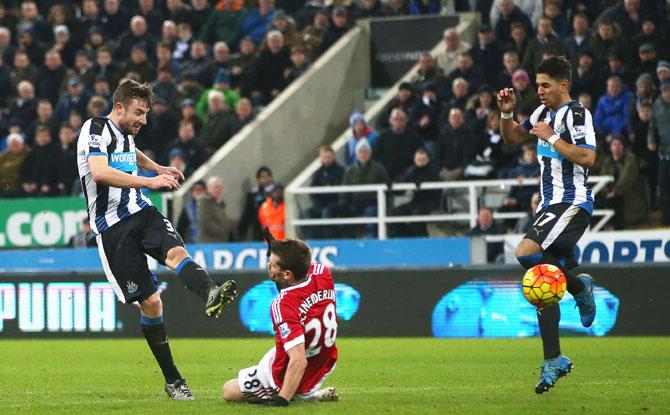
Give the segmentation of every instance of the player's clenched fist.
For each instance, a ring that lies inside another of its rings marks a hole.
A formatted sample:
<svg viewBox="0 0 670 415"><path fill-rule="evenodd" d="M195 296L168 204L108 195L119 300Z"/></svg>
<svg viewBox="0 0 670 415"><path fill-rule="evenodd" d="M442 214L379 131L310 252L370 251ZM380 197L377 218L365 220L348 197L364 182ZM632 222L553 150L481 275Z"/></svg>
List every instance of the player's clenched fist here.
<svg viewBox="0 0 670 415"><path fill-rule="evenodd" d="M514 110L516 103L515 93L513 88L504 88L499 91L497 96L497 100L498 106L501 112L511 112Z"/></svg>
<svg viewBox="0 0 670 415"><path fill-rule="evenodd" d="M168 174L161 174L151 178L148 187L153 190L164 188L168 188L171 190L175 190L180 188L180 185L177 179L172 176Z"/></svg>

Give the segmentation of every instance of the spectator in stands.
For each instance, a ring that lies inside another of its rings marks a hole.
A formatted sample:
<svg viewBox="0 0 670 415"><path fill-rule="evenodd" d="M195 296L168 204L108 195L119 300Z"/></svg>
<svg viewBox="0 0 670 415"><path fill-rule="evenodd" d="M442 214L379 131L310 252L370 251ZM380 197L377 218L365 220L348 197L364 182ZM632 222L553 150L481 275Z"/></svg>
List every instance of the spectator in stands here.
<svg viewBox="0 0 670 415"><path fill-rule="evenodd" d="M212 87L204 91L200 97L196 105L196 112L201 121L205 122L207 118L210 92L215 91L221 92L224 98L224 106L226 111L229 109L235 108L240 97L237 91L230 88L230 81L231 83L229 72L224 68L220 68L218 73L213 82Z"/></svg>
<svg viewBox="0 0 670 415"><path fill-rule="evenodd" d="M485 131L487 118L491 112L497 112L496 104L494 102L494 92L490 86L486 84L482 84L476 94L471 97L466 105L466 121L470 126L471 130L475 133Z"/></svg>
<svg viewBox="0 0 670 415"><path fill-rule="evenodd" d="M206 81L207 81L206 85L212 85L222 69L225 69L230 75L231 67L231 55L229 46L225 42L222 41L216 42L212 48L212 59L209 67Z"/></svg>
<svg viewBox="0 0 670 415"><path fill-rule="evenodd" d="M320 186L338 186L342 184L345 169L335 160L335 152L332 147L323 145L319 149L319 156L321 165L317 171L312 175L311 186L315 187ZM339 216L340 210L339 193L328 193L326 194L314 194L310 195L312 203L311 207L307 209L306 214L307 218L334 218ZM309 232L304 232L314 239L331 239L337 237L337 227L331 226L319 226L317 227L308 227Z"/></svg>
<svg viewBox="0 0 670 415"><path fill-rule="evenodd" d="M52 41L51 31L48 23L41 17L35 1L25 1L21 3L20 18L16 26L18 31L30 30L39 42L44 43L48 43Z"/></svg>
<svg viewBox="0 0 670 415"><path fill-rule="evenodd" d="M409 122L410 127L416 131L424 141L424 145L428 150L432 157L435 155L435 141L440 132L440 118L444 107L437 97L437 86L433 83L427 83L423 89L421 100L417 102L415 106L412 110Z"/></svg>
<svg viewBox="0 0 670 415"><path fill-rule="evenodd" d="M290 58L292 63L292 67L286 70L284 75L286 79L287 84L289 84L306 72L309 67L311 63L307 58L307 54L305 49L301 46L292 46L291 51Z"/></svg>
<svg viewBox="0 0 670 415"><path fill-rule="evenodd" d="M283 90L286 85L284 77L285 70L291 67L290 53L284 42L284 38L280 31L270 31L267 36L267 48L261 51L258 64L258 75L259 89L262 94L264 102L269 102L277 96Z"/></svg>
<svg viewBox="0 0 670 415"><path fill-rule="evenodd" d="M100 12L98 1L94 0L82 0L81 15L77 20L77 33L78 38L83 40L86 36L87 38L91 32L91 28L96 27L96 31L102 34L102 29L98 26L99 22Z"/></svg>
<svg viewBox="0 0 670 415"><path fill-rule="evenodd" d="M341 6L337 6L333 8L331 16L331 24L327 27L322 40L321 49L325 51L349 30L348 17L347 9Z"/></svg>
<svg viewBox="0 0 670 415"><path fill-rule="evenodd" d="M72 111L68 119L67 123L71 125L75 131L77 136L78 135L83 124L83 120L80 114L75 111Z"/></svg>
<svg viewBox="0 0 670 415"><path fill-rule="evenodd" d="M625 66L623 58L621 54L617 52L613 52L608 58L607 64L601 71L600 77L597 81L599 85L606 85L608 79L612 76L617 76L621 79L623 88L628 89L628 85L631 85L633 80L630 73Z"/></svg>
<svg viewBox="0 0 670 415"><path fill-rule="evenodd" d="M47 126L38 126L36 129L35 142L31 152L25 162L23 173L23 190L27 196L49 196L56 193L57 148L52 142L51 132Z"/></svg>
<svg viewBox="0 0 670 415"><path fill-rule="evenodd" d="M103 47L110 48L112 45L108 43L103 34L102 29L98 26L91 26L86 34L87 37L83 47L86 52L91 53L96 56L99 49Z"/></svg>
<svg viewBox="0 0 670 415"><path fill-rule="evenodd" d="M216 2L212 12L205 24L200 33L200 39L210 44L220 41L224 41L229 45L236 45L240 36L240 32L247 15L247 10L244 6L242 1L232 0L220 0Z"/></svg>
<svg viewBox="0 0 670 415"><path fill-rule="evenodd" d="M399 85L396 96L392 99L380 113L379 117L378 126L379 129L387 129L389 126L389 121L392 110L398 108L402 109L409 114L414 107L417 100L415 96L413 87L408 82L404 82Z"/></svg>
<svg viewBox="0 0 670 415"><path fill-rule="evenodd" d="M87 52L81 50L76 53L75 57L74 68L74 75L78 77L84 85L87 90L93 90L94 83L95 77L93 70L93 63L90 57Z"/></svg>
<svg viewBox="0 0 670 415"><path fill-rule="evenodd" d="M226 214L226 206L223 197L224 184L222 179L216 176L212 176L207 181L207 194L197 199L197 243L234 242L233 224Z"/></svg>
<svg viewBox="0 0 670 415"><path fill-rule="evenodd" d="M116 39L128 26L130 18L125 9L120 8L120 0L105 0L103 3L103 9L100 15L100 20L99 18L100 25L105 36L110 39ZM128 53L127 49L124 53Z"/></svg>
<svg viewBox="0 0 670 415"><path fill-rule="evenodd" d="M138 73L141 83L150 82L156 79L156 69L152 63L147 58L146 46L142 43L138 43L133 45L131 50L130 59L122 68L121 73L123 77L127 77L130 72Z"/></svg>
<svg viewBox="0 0 670 415"><path fill-rule="evenodd" d="M670 225L670 80L666 80L661 83L661 96L655 100L652 113L647 140L649 150L658 153L658 182L659 206L662 211L662 225Z"/></svg>
<svg viewBox="0 0 670 415"><path fill-rule="evenodd" d="M188 122L192 123L195 129L196 135L201 131L202 123L200 119L197 115L195 109L195 103L191 98L186 98L181 101L180 110L180 122Z"/></svg>
<svg viewBox="0 0 670 415"><path fill-rule="evenodd" d="M149 30L153 37L161 37L161 28L166 17L163 14L160 10L156 8L154 0L138 0L138 7L135 14L144 18L147 24Z"/></svg>
<svg viewBox="0 0 670 415"><path fill-rule="evenodd" d="M65 25L56 25L53 30L55 41L53 45L53 49L57 50L60 54L66 66L72 68L74 65L74 60L76 52L76 47L70 36L69 28Z"/></svg>
<svg viewBox="0 0 670 415"><path fill-rule="evenodd" d="M578 63L573 73L573 81L571 87L571 96L577 96L583 93L587 93L592 97L599 97L601 88L597 85L599 74L594 65L593 55L591 51L585 50L580 53Z"/></svg>
<svg viewBox="0 0 670 415"><path fill-rule="evenodd" d="M494 0L494 4L491 8L490 23L495 29L496 38L504 43L512 43L511 33L513 24L518 22L522 25L527 35L533 33L533 25L527 14L520 8L516 6L512 0ZM536 22L542 14L542 4L531 0L524 0L524 7L527 9L532 8L534 18ZM539 10L539 14L535 15L535 10Z"/></svg>
<svg viewBox="0 0 670 415"><path fill-rule="evenodd" d="M166 144L168 144L166 137L166 132L178 130L179 121L172 112L168 110L167 103L164 99L157 97L152 101L152 109L149 114L147 125L139 131L141 134L145 134L146 139L138 142L143 145L155 151L158 159L162 160L166 158Z"/></svg>
<svg viewBox="0 0 670 415"><path fill-rule="evenodd" d="M628 107L628 118L627 122L628 136L629 141L633 144L636 140L636 125L640 120L638 113L642 104L646 104L653 105L654 83L651 75L644 73L639 75L635 84L636 89L635 94L632 95ZM644 138L638 142L644 143L644 147L646 147L646 138L647 134L645 130L645 133L637 137L642 137Z"/></svg>
<svg viewBox="0 0 670 415"><path fill-rule="evenodd" d="M48 99L54 105L58 101L62 86L67 78L71 75L71 71L63 66L60 54L57 50L51 49L45 55L44 66L40 67L37 72L35 90L36 94L42 98Z"/></svg>
<svg viewBox="0 0 670 415"><path fill-rule="evenodd" d="M587 15L583 13L578 13L573 16L572 25L572 32L566 39L565 36L560 36L565 39L564 41L564 47L567 56L574 65L579 61L580 56L583 51L591 51L592 47L591 43L592 37L589 26L589 21Z"/></svg>
<svg viewBox="0 0 670 415"><path fill-rule="evenodd" d="M273 188L270 194L260 206L258 210L258 218L261 228L267 227L274 238L278 240L286 239L285 220L284 186L280 184L276 184Z"/></svg>
<svg viewBox="0 0 670 415"><path fill-rule="evenodd" d="M28 81L34 85L34 81L37 75L37 68L31 63L30 59L26 53L20 50L18 50L14 56L13 67L10 72L10 88L12 91L17 89L18 84L22 81Z"/></svg>
<svg viewBox="0 0 670 415"><path fill-rule="evenodd" d="M458 57L461 53L469 51L471 46L470 44L462 40L456 28L448 28L443 33L443 37L444 49L438 53L435 57L437 61L437 65L441 68L444 74L448 74L457 68Z"/></svg>
<svg viewBox="0 0 670 415"><path fill-rule="evenodd" d="M413 165L405 171L399 181L406 182L415 183L417 188L413 193L410 201L394 208L392 213L394 216L415 215L424 215L429 214L438 208L441 194L441 190L421 190L422 183L439 181L439 173L436 165L431 162L431 158L426 149L420 147L415 150L413 157ZM394 235L399 236L428 236L427 228L425 222L412 222L405 224L398 224L398 226L394 226Z"/></svg>
<svg viewBox="0 0 670 415"><path fill-rule="evenodd" d="M206 43L201 41L194 41L191 45L189 57L182 62L182 65L180 70L182 74L193 74L200 85L206 85L209 72L209 68L211 65L211 60L208 55Z"/></svg>
<svg viewBox="0 0 670 415"><path fill-rule="evenodd" d="M205 150L195 139L196 134L193 123L186 121L181 121L179 127L178 136L169 147L168 153L174 149L178 149L182 151L186 164L196 170L206 159L206 154Z"/></svg>
<svg viewBox="0 0 670 415"><path fill-rule="evenodd" d="M362 139L357 143L355 151L358 163L346 169L342 185L355 185L385 183L389 183L389 178L383 165L372 159L372 148L366 139ZM355 193L342 193L341 197L343 212L343 216L357 216L372 217L377 216L377 198L375 193L365 192L357 192ZM367 238L376 238L376 227L373 223L365 226Z"/></svg>
<svg viewBox="0 0 670 415"><path fill-rule="evenodd" d="M656 48L653 43L644 43L639 46L637 59L638 63L635 68L635 72L636 73L632 74L638 76L644 73L654 76L657 68L658 63L658 56Z"/></svg>
<svg viewBox="0 0 670 415"><path fill-rule="evenodd" d="M362 0L360 6L359 10L356 10L355 17L356 19L360 19L382 17L384 14L382 8L381 1L377 0Z"/></svg>
<svg viewBox="0 0 670 415"><path fill-rule="evenodd" d="M625 134L627 124L629 103L632 95L626 90L625 91L621 80L618 76L614 75L607 79L607 93L599 99L593 119L595 127L601 131L604 135L610 135Z"/></svg>
<svg viewBox="0 0 670 415"><path fill-rule="evenodd" d="M258 241L262 240L262 232L258 216L258 210L261 205L270 195L275 184L271 170L266 166L260 166L256 173L256 184L250 188L246 195L244 209L238 227L237 235L242 240L247 240Z"/></svg>
<svg viewBox="0 0 670 415"><path fill-rule="evenodd" d="M103 117L110 113L111 109L109 103L105 98L98 96L92 96L89 100L86 108L86 112L87 118L99 117Z"/></svg>
<svg viewBox="0 0 670 415"><path fill-rule="evenodd" d="M252 121L254 117L253 108L251 102L248 98L242 98L238 101L235 113L231 114L229 118L229 123L230 133L232 137L239 132L242 128Z"/></svg>
<svg viewBox="0 0 670 415"><path fill-rule="evenodd" d="M200 28L204 27L207 20L212 12L212 8L207 0L191 0L191 8L187 15L187 19L191 27L195 27Z"/></svg>
<svg viewBox="0 0 670 415"><path fill-rule="evenodd" d="M523 23L519 22L514 22L511 26L511 35L512 41L507 44L507 48L516 52L518 56L519 62L522 62L524 58L530 38L528 34L527 30Z"/></svg>
<svg viewBox="0 0 670 415"><path fill-rule="evenodd" d="M24 29L19 32L18 45L19 49L25 51L28 56L33 63L37 66L43 65L45 49L42 43L34 38L34 32L30 29Z"/></svg>
<svg viewBox="0 0 670 415"><path fill-rule="evenodd" d="M282 10L278 10L274 16L271 24L268 28L269 31L276 30L282 33L285 45L290 49L300 43L300 35L296 29L294 20L290 17Z"/></svg>
<svg viewBox="0 0 670 415"><path fill-rule="evenodd" d="M493 84L502 70L502 57L504 49L503 45L495 38L495 34L490 26L486 24L482 24L479 29L478 34L478 42L470 49L470 53L473 59L484 69L482 70L486 83Z"/></svg>
<svg viewBox="0 0 670 415"><path fill-rule="evenodd" d="M0 26L0 57L4 62L8 63L12 62L17 48L13 45L12 38L12 34L10 30L6 27Z"/></svg>
<svg viewBox="0 0 670 415"><path fill-rule="evenodd" d="M239 49L239 53L235 54L231 59L230 66L230 71L232 87L236 90L243 96L252 98L255 93L256 95L255 99L259 101L260 93L257 88L258 70L258 57L255 50L255 46L251 38L245 37L240 42Z"/></svg>
<svg viewBox="0 0 670 415"><path fill-rule="evenodd" d="M615 4L602 12L599 18L601 20L610 20L616 23L621 30L624 37L629 39L641 31L640 0L624 0L615 2Z"/></svg>
<svg viewBox="0 0 670 415"><path fill-rule="evenodd" d="M640 173L646 178L647 186L650 196L650 207L654 208L657 204L656 192L658 171L658 157L656 153L651 151L647 148L647 139L653 108L653 102L644 101L638 106L632 104L629 110L636 113L635 117L629 117L629 134L628 139L631 150L636 157L640 168Z"/></svg>
<svg viewBox="0 0 670 415"><path fill-rule="evenodd" d="M114 57L121 61L126 61L130 55L131 50L133 46L139 43L143 44L146 50L155 50L157 41L147 30L147 21L141 16L137 15L130 18L130 30L128 30L122 34L117 47L114 52Z"/></svg>
<svg viewBox="0 0 670 415"><path fill-rule="evenodd" d="M55 117L58 122L62 123L66 121L72 111L79 113L82 117L87 114L86 107L91 96L90 92L86 90L78 77L74 76L67 81L67 90L61 97L55 109Z"/></svg>
<svg viewBox="0 0 670 415"><path fill-rule="evenodd" d="M198 239L198 201L201 197L206 195L206 186L204 181L198 180L192 185L190 193L190 198L185 203L177 223L177 230L186 243L195 243Z"/></svg>
<svg viewBox="0 0 670 415"><path fill-rule="evenodd" d="M514 51L511 50L504 52L502 59L503 67L502 71L497 75L496 81L494 85L495 90L499 90L503 88L509 88L512 84L512 73L518 69L521 69L518 54Z"/></svg>
<svg viewBox="0 0 670 415"><path fill-rule="evenodd" d="M362 139L367 139L370 146L374 146L379 134L369 126L364 116L361 112L355 111L349 116L349 125L352 131L352 135L345 144L345 161L347 166L354 165L357 159L355 149L358 142Z"/></svg>
<svg viewBox="0 0 670 415"><path fill-rule="evenodd" d="M631 39L632 50L638 51L641 46L648 43L653 45L658 55L664 58L668 58L669 47L667 33L665 33L657 27L656 16L650 15L642 18L642 31ZM639 64L639 58L633 60L633 68Z"/></svg>
<svg viewBox="0 0 670 415"><path fill-rule="evenodd" d="M396 182L406 170L412 165L414 151L419 147L423 146L423 139L410 127L408 127L408 116L402 109L395 109L391 112L390 121L390 129L385 131L380 134L375 143L373 152L375 159L383 165L390 179Z"/></svg>
<svg viewBox="0 0 670 415"><path fill-rule="evenodd" d="M182 0L167 0L166 5L166 18L173 21L177 23L186 22L188 18L188 12L190 8L184 4Z"/></svg>
<svg viewBox="0 0 670 415"><path fill-rule="evenodd" d="M561 4L559 0L548 0L544 2L544 16L548 17L551 21L551 24L556 34L560 39L564 39L568 36L569 32L569 27L567 19L563 13L560 8Z"/></svg>
<svg viewBox="0 0 670 415"><path fill-rule="evenodd" d="M477 219L477 225L468 231L468 236L476 236L497 235L504 234L505 232L502 226L495 221L491 210L486 207L482 207L479 211ZM502 242L498 242L494 243L487 243L487 263L496 263L500 261L500 257L503 253L503 246Z"/></svg>
<svg viewBox="0 0 670 415"><path fill-rule="evenodd" d="M309 57L312 61L316 60L322 51L321 45L328 25L328 16L324 10L317 11L312 20L311 24L304 27L300 33L300 37L299 41L302 46L306 48Z"/></svg>
<svg viewBox="0 0 670 415"><path fill-rule="evenodd" d="M436 159L440 168L440 176L442 180L448 181L457 180L463 177L465 167L473 161L479 146L478 139L466 125L463 111L458 108L452 108L449 113L447 125L443 129L438 141L437 155Z"/></svg>
<svg viewBox="0 0 670 415"><path fill-rule="evenodd" d="M536 143L528 143L523 145L523 150L522 157L518 166L510 170L509 175L510 178L515 178L520 181L527 178L536 178L540 176L540 166L537 159L536 147ZM532 194L537 190L537 186L513 186L508 193L507 198L503 201L503 205L511 210L525 210L529 208Z"/></svg>
<svg viewBox="0 0 670 415"><path fill-rule="evenodd" d="M610 141L610 155L606 157L597 174L614 176L615 182L606 187L606 194L605 207L615 211L613 222L615 230L633 227L645 223L649 213L649 207L647 195L647 190L644 177L640 173L637 158L630 150L626 150L623 137L617 135Z"/></svg>
<svg viewBox="0 0 670 415"><path fill-rule="evenodd" d="M173 57L176 61L180 63L184 60L187 59L190 53L190 49L191 45L194 40L192 27L187 23L180 23L177 27L177 37L174 41Z"/></svg>
<svg viewBox="0 0 670 415"><path fill-rule="evenodd" d="M517 159L517 155L518 151L516 147L505 145L502 139L500 128L500 115L499 111L492 111L487 115L485 127L479 135L478 141L479 145L474 161L470 166L475 165L479 165L479 170L484 173L479 175L481 177L486 177L498 175L499 178L506 178L508 170L514 167ZM485 166L489 166L488 170Z"/></svg>
<svg viewBox="0 0 670 415"><path fill-rule="evenodd" d="M616 26L610 20L602 20L597 23L597 28L592 43L592 50L594 55L594 59L596 67L601 67L605 65L609 56L613 52L617 52L621 53L625 56L630 56L628 48L625 39L621 36L620 28ZM625 63L628 64L628 58Z"/></svg>
<svg viewBox="0 0 670 415"><path fill-rule="evenodd" d="M35 136L36 127L39 125L45 125L50 129L52 136L56 136L58 134L59 124L54 115L54 111L51 102L45 99L42 99L37 102L36 112L37 118L34 117L29 126L25 129L27 137L31 139ZM31 142L26 143L31 145Z"/></svg>
<svg viewBox="0 0 670 415"><path fill-rule="evenodd" d="M120 71L119 67L112 59L111 51L106 47L102 47L97 50L96 61L93 71L96 77L104 77L108 81L109 85L116 85L120 75Z"/></svg>
<svg viewBox="0 0 670 415"><path fill-rule="evenodd" d="M454 80L459 77L465 79L468 83L468 93L471 94L477 91L480 85L484 83L484 77L481 71L475 67L474 62L470 53L463 53L459 55L457 68L447 75L445 82L449 89L451 88ZM443 96L447 99L451 98L450 94L444 94L443 91L439 91L441 96Z"/></svg>
<svg viewBox="0 0 670 415"><path fill-rule="evenodd" d="M35 91L32 82L24 80L20 82L17 87L17 97L9 104L9 113L16 124L18 124L24 131L33 120L36 109Z"/></svg>
<svg viewBox="0 0 670 415"><path fill-rule="evenodd" d="M196 75L191 73L186 73L181 75L178 81L176 90L171 101L168 103L171 111L177 113L184 112L184 106L191 106L192 114L188 113L188 117L192 116L198 120L194 123L199 123L200 121L195 115L195 102L199 99L205 89L198 83ZM180 117L184 119L184 114Z"/></svg>
<svg viewBox="0 0 670 415"><path fill-rule="evenodd" d="M163 65L158 67L158 74L156 79L150 84L154 93L154 98L161 98L163 101L168 102L171 100L176 92L176 87L173 80L172 71L171 67L167 65Z"/></svg>
<svg viewBox="0 0 670 415"><path fill-rule="evenodd" d="M526 216L518 219L514 227L513 233L518 234L526 234L531 228L536 219L537 206L539 202L539 192L534 192L531 197L530 206L526 213Z"/></svg>
<svg viewBox="0 0 670 415"><path fill-rule="evenodd" d="M0 196L5 198L21 196L22 182L23 182L22 174L26 160L30 153L31 149L24 142L22 135L18 133L10 133L7 139L8 143L6 149L0 153Z"/></svg>
<svg viewBox="0 0 670 415"><path fill-rule="evenodd" d="M92 231L88 216L81 221L81 228L80 232L72 236L68 242L68 246L74 248L84 248L97 247L96 234Z"/></svg>
<svg viewBox="0 0 670 415"><path fill-rule="evenodd" d="M523 69L519 69L513 73L512 80L512 84L515 90L517 106L515 110L518 113L525 113L530 114L537 106L539 102L536 91L531 84L530 78L527 72Z"/></svg>
<svg viewBox="0 0 670 415"><path fill-rule="evenodd" d="M204 148L206 153L207 158L211 157L214 153L224 145L232 135L230 131L229 116L223 93L218 90L213 89L209 91L207 101L208 111L203 128L198 138L198 140Z"/></svg>
<svg viewBox="0 0 670 415"><path fill-rule="evenodd" d="M546 16L542 16L539 20L536 36L530 40L523 59L523 67L534 74L537 65L542 61L544 52L549 52L555 55L559 55L563 54L563 44L560 38L556 35L552 26L552 20Z"/></svg>
<svg viewBox="0 0 670 415"><path fill-rule="evenodd" d="M72 195L72 190L79 178L76 160L77 156L77 146L75 132L69 124L64 124L60 126L59 135L59 142L57 154L56 170L57 174L56 183L56 191L58 195L67 196Z"/></svg>
<svg viewBox="0 0 670 415"><path fill-rule="evenodd" d="M410 82L414 90L422 90L426 84L433 83L439 77L444 75L438 67L437 68L436 62L432 55L428 52L422 52L418 61L418 68L416 74L411 78Z"/></svg>
<svg viewBox="0 0 670 415"><path fill-rule="evenodd" d="M659 61L657 67L656 71L657 81L660 86L664 81L669 80L670 80L670 62L665 60L661 61Z"/></svg>
<svg viewBox="0 0 670 415"><path fill-rule="evenodd" d="M453 108L458 108L465 112L470 95L469 90L469 85L468 81L461 77L453 79L451 86L451 98L448 99L444 107L443 114L440 118L440 124L444 125L448 116L449 111Z"/></svg>

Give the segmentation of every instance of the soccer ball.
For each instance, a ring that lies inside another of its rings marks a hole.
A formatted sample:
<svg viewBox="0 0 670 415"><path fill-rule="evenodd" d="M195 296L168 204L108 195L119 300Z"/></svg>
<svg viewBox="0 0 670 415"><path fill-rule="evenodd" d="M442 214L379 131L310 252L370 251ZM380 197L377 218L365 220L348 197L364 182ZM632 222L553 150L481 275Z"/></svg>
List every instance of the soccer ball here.
<svg viewBox="0 0 670 415"><path fill-rule="evenodd" d="M522 292L527 301L539 308L543 308L557 304L562 298L566 290L567 282L565 275L558 267L548 264L540 264L529 269L523 277L522 282Z"/></svg>

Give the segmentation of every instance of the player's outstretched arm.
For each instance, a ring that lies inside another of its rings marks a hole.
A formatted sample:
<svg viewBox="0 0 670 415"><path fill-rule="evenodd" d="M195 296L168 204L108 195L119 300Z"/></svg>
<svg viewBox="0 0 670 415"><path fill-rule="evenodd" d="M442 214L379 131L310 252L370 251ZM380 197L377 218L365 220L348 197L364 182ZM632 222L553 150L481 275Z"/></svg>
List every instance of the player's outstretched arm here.
<svg viewBox="0 0 670 415"><path fill-rule="evenodd" d="M179 182L172 176L168 174L161 174L157 176L149 178L140 176L136 176L119 171L109 166L108 161L106 156L89 156L88 161L93 179L96 183L119 188L148 188L154 190L165 188L173 190L180 187Z"/></svg>
<svg viewBox="0 0 670 415"><path fill-rule="evenodd" d="M539 138L552 144L556 151L571 162L576 164L586 169L592 167L596 159L596 153L593 149L581 147L558 138L558 137L550 126L544 122L538 122L530 132Z"/></svg>
<svg viewBox="0 0 670 415"><path fill-rule="evenodd" d="M273 404L283 404L287 405L294 395L299 386L308 364L306 356L305 347L304 343L300 343L287 351L289 361L281 390L278 395L283 401L276 399L274 400Z"/></svg>
<svg viewBox="0 0 670 415"><path fill-rule="evenodd" d="M531 139L532 137L522 126L514 121L513 116L513 112L516 105L516 100L514 90L511 88L502 88L497 95L497 101L501 114L500 127L502 136L505 143L512 145L520 144Z"/></svg>
<svg viewBox="0 0 670 415"><path fill-rule="evenodd" d="M176 168L168 166L163 166L158 164L152 160L141 151L136 148L137 162L138 167L154 172L158 174L167 174L173 177L178 180L185 180L185 177L181 171Z"/></svg>

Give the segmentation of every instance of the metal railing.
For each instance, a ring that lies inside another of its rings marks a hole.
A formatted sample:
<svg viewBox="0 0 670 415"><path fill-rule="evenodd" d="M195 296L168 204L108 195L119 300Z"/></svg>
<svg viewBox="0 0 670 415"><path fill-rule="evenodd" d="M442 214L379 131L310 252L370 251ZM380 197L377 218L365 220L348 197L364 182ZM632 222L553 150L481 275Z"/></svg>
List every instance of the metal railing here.
<svg viewBox="0 0 670 415"><path fill-rule="evenodd" d="M384 184L313 187L288 187L286 191L288 195L287 200L295 205L287 206L287 235L296 236L296 227L305 226L320 226L370 224L377 223L378 239L387 239L387 224L397 223L436 222L468 222L470 227L474 227L477 222L479 203L479 190L489 188L504 191L514 186L537 186L540 178L528 178L523 180L511 179L420 183L420 190L448 190L467 189L468 199L468 213L455 213L416 215L392 216L387 215L387 192L417 190L417 185L413 183L393 183L390 187ZM314 219L299 219L299 211L294 195L358 193L375 192L377 197L377 217L349 217ZM593 197L604 188L606 184L614 180L613 176L595 176L589 178L588 182L591 186ZM590 232L598 232L615 213L610 209L598 209L593 211L593 216L601 217L600 221L592 228ZM497 219L517 219L525 216L528 212L522 211L516 212L498 212L493 215Z"/></svg>

